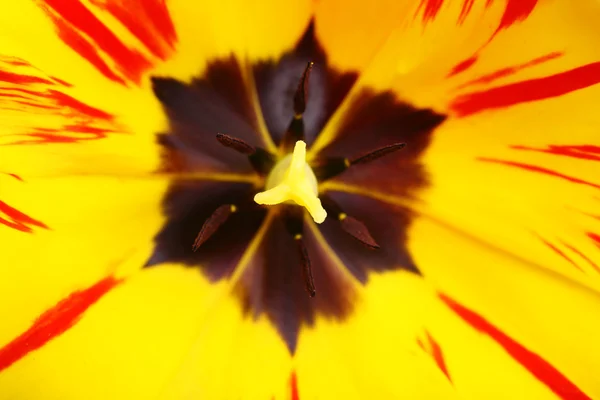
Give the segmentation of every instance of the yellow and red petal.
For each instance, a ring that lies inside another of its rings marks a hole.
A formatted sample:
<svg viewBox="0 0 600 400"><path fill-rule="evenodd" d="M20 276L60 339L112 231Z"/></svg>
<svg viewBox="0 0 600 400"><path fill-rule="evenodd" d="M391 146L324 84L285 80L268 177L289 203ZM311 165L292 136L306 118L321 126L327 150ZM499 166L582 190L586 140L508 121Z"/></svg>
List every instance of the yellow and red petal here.
<svg viewBox="0 0 600 400"><path fill-rule="evenodd" d="M461 397L449 379L433 358L419 347L418 339L430 314L431 305L435 300L431 287L420 278L405 271L369 275L369 284L359 290L354 311L348 318L340 321L320 317L314 326L301 334L295 361L299 398L313 398L317 397L361 399L370 397L383 398L414 398L421 399L440 398L449 399Z"/></svg>
<svg viewBox="0 0 600 400"><path fill-rule="evenodd" d="M426 325L447 355L445 363L458 389L474 395L504 396L509 393L530 393L525 397L538 398L596 398L600 392L600 387L592 371L598 368L600 348L595 339L600 331L600 325L594 317L600 298L597 292L567 280L555 273L528 263L509 253L429 217L422 217L414 222L409 247L424 274L439 292L438 297L448 313L442 312ZM473 368L477 364L485 364L486 368ZM436 244L435 251L430 247L433 239Z"/></svg>
<svg viewBox="0 0 600 400"><path fill-rule="evenodd" d="M177 367L188 353L214 299L216 287L210 285L195 271L169 266L161 269L149 270L120 281L109 276L66 295L47 308L18 336L0 346L0 387L4 396L22 399L36 399L42 397L52 397L66 399L102 399L109 398L122 399L155 397L164 391Z"/></svg>
<svg viewBox="0 0 600 400"><path fill-rule="evenodd" d="M2 18L3 40L0 47L2 78L0 94L3 115L1 145L2 167L27 176L63 175L69 173L129 174L136 175L147 173L158 166L159 160L153 134L165 125L157 103L140 84L147 87L149 83L142 81L142 77L161 60L123 26L115 14L125 21L125 17L119 13L115 2L111 2L113 14L107 12L100 17L107 4L84 4L77 1L66 10L62 2L21 2L3 6ZM148 60L140 67L131 60L146 53ZM146 2L144 7L137 7L138 15L146 15L152 3ZM169 18L165 8L163 15L158 13L152 18ZM145 23L146 29L153 29L151 23ZM145 35L131 27L140 37ZM124 29L125 34L116 34L120 29ZM162 37L157 34L155 40L160 41Z"/></svg>
<svg viewBox="0 0 600 400"><path fill-rule="evenodd" d="M571 3L558 1L439 2L435 1L414 2L416 14L408 14L406 23L394 26L381 23L380 31L386 30L385 45L359 65L346 66L364 69L358 87L352 91L356 97L364 87L392 86L402 98L416 105L431 107L450 116L437 131L422 161L430 178L429 188L418 196L425 204L416 202L415 207L534 263L563 273L573 279L598 287L598 251L594 238L599 228L594 213L599 176L597 127L600 123L593 108L600 96L600 72L595 44L594 17L600 13L596 2ZM336 34L325 27L352 25L358 30L375 23L368 18L362 22L355 11L348 9L334 21L326 10L334 5L325 3L321 24L317 13L317 32L330 32L323 39L332 55L341 49L333 40ZM327 127L316 147L324 147L343 132L344 113L352 109L352 94ZM344 66L344 55L340 52L338 65ZM547 31L548 24L553 24L552 32Z"/></svg>
<svg viewBox="0 0 600 400"><path fill-rule="evenodd" d="M10 307L2 308L3 329L0 335L0 341L4 342L20 334L37 316L71 292L87 287L109 275L126 276L139 269L152 253L152 240L164 220L160 208L161 198L169 182L157 179L123 181L117 178L95 178L83 177L16 180L12 177L1 177L0 198L3 203L0 228L0 239L4 244L0 272L2 297L4 302L18 304L19 313Z"/></svg>

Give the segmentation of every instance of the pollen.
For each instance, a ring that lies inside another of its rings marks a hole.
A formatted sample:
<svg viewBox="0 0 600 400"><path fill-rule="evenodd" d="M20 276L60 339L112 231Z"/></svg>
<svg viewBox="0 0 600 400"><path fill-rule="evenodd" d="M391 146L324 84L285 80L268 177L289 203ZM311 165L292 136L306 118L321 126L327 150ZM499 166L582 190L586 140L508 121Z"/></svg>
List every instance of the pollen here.
<svg viewBox="0 0 600 400"><path fill-rule="evenodd" d="M300 140L295 143L293 153L288 155L276 164L267 179L265 191L256 194L254 198L255 202L262 205L274 205L287 202L293 202L306 208L316 223L322 223L325 219L327 214L318 197L318 191L317 180L311 168L306 161L306 143Z"/></svg>

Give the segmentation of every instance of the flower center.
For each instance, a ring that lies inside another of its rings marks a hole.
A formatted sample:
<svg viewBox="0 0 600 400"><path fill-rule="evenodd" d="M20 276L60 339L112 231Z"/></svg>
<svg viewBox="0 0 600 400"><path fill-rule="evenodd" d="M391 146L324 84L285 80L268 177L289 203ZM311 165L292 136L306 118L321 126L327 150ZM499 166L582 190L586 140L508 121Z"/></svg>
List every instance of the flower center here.
<svg viewBox="0 0 600 400"><path fill-rule="evenodd" d="M311 168L306 161L306 143L300 140L296 142L293 153L286 156L276 164L268 176L265 186L266 190L255 195L254 200L257 203L263 205L273 205L291 201L306 208L316 223L322 223L325 219L327 214L318 197L317 179Z"/></svg>
<svg viewBox="0 0 600 400"><path fill-rule="evenodd" d="M197 268L212 282L228 279L228 285L247 318L268 318L293 355L301 328L314 325L319 317L342 321L351 314L358 296L357 284L366 285L372 274L401 269L420 274L407 246L407 231L414 216L411 209L370 196L376 192L399 198L414 198L428 182L420 158L430 142L432 130L446 117L429 109L420 109L403 102L392 91L380 91L357 84L358 72L337 70L331 66L311 24L295 46L279 58L247 64L232 57L211 60L202 74L186 83L170 77L152 77L152 87L169 120L168 131L156 134L162 147L160 171L173 174L174 178L163 198L164 225L155 237L154 250L145 266L150 267L171 263ZM306 214L319 214L303 205L319 201L327 213L325 221L317 226ZM293 195L301 191L300 200L270 197L273 190L285 184ZM303 144L293 153L299 140L312 150L308 166L303 156ZM258 200L281 201L277 207L256 204L253 199L260 190ZM324 140L322 133L336 112L339 118ZM199 172L207 179L188 179ZM299 169L292 173L295 155ZM257 189L257 175L265 186Z"/></svg>

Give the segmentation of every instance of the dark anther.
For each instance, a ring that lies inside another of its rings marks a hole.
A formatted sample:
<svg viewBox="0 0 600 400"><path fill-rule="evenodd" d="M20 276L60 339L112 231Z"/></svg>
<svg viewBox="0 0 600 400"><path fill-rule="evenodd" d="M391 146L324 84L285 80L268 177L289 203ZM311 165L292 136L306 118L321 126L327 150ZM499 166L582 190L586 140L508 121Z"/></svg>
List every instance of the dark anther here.
<svg viewBox="0 0 600 400"><path fill-rule="evenodd" d="M310 297L315 297L316 291L312 274L311 262L310 261L306 247L303 240L302 234L296 234L294 237L302 263L302 271L307 291Z"/></svg>
<svg viewBox="0 0 600 400"><path fill-rule="evenodd" d="M369 248L374 249L379 249L380 247L372 237L369 232L366 226L360 221L352 217L348 216L344 213L339 213L338 218L344 231L359 241L364 245Z"/></svg>
<svg viewBox="0 0 600 400"><path fill-rule="evenodd" d="M318 181L321 182L336 176L340 174L353 165L364 164L375 160L399 150L405 147L406 143L396 143L378 149L351 160L347 158L337 157L318 161L314 164L311 167Z"/></svg>
<svg viewBox="0 0 600 400"><path fill-rule="evenodd" d="M201 245L207 241L219 228L219 227L225 223L231 214L237 211L236 206L231 204L226 204L217 208L207 220L206 220L196 238L192 247L193 251L197 251Z"/></svg>
<svg viewBox="0 0 600 400"><path fill-rule="evenodd" d="M351 165L362 164L370 162L389 154L404 148L406 144L404 143L398 143L383 147L374 151L370 152L351 161Z"/></svg>
<svg viewBox="0 0 600 400"><path fill-rule="evenodd" d="M367 247L375 250L380 248L380 247L371 235L365 224L353 217L347 215L335 201L330 196L322 195L321 198L322 203L329 216L336 216L343 230L357 240Z"/></svg>
<svg viewBox="0 0 600 400"><path fill-rule="evenodd" d="M262 175L266 175L271 171L275 164L276 158L269 152L261 148L257 148L247 143L241 139L220 133L217 133L216 137L220 144L224 146L235 150L248 156L250 163L257 172Z"/></svg>
<svg viewBox="0 0 600 400"><path fill-rule="evenodd" d="M306 289L310 297L315 297L316 293L310 260L303 239L303 229L304 221L303 223L304 210L298 206L291 206L286 208L284 220L286 228L290 235L294 238L301 261L302 265L302 273Z"/></svg>
<svg viewBox="0 0 600 400"><path fill-rule="evenodd" d="M280 146L285 150L288 150L292 148L298 140L304 140L304 127L303 114L306 109L306 101L308 94L308 84L311 70L314 64L313 62L309 62L306 67L301 77L294 96L294 116L288 127Z"/></svg>
<svg viewBox="0 0 600 400"><path fill-rule="evenodd" d="M301 78L294 96L294 108L295 116L298 117L302 115L305 111L306 107L306 100L308 93L308 84L310 73L314 64L313 62L309 62L306 67Z"/></svg>
<svg viewBox="0 0 600 400"><path fill-rule="evenodd" d="M235 150L243 154L247 155L251 155L256 152L256 148L242 140L222 133L217 133L216 137L219 142L224 146Z"/></svg>

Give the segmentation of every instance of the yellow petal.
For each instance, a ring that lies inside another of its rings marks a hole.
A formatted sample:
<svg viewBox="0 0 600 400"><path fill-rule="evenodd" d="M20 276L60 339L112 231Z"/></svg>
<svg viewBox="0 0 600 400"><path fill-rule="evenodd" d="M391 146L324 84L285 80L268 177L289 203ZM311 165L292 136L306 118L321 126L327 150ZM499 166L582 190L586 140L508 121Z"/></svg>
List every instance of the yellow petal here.
<svg viewBox="0 0 600 400"><path fill-rule="evenodd" d="M503 110L449 121L436 132L436 137L423 160L431 177L431 186L422 192L423 211L531 263L544 267L596 288L600 289L600 249L595 238L600 231L600 221L597 217L598 193L600 186L600 144L596 127L600 125L600 120L594 110L596 101L600 96L600 84L564 96L533 103L524 104Z"/></svg>
<svg viewBox="0 0 600 400"><path fill-rule="evenodd" d="M154 398L163 391L175 368L188 352L205 316L214 301L215 287L207 283L197 271L171 266L158 269L150 269L127 279L104 293L64 331L54 337L38 349L30 352L0 372L0 389L5 397L24 399L54 398L69 399L112 399ZM72 297L62 304L64 313L72 312L82 304L68 304ZM62 322L59 317L42 328L49 332Z"/></svg>
<svg viewBox="0 0 600 400"><path fill-rule="evenodd" d="M165 391L164 398L213 398L217 399L256 398L294 399L301 398L340 398L361 399L366 397L395 398L407 395L412 398L454 398L454 391L447 379L428 355L418 349L417 338L426 319L422 317L436 300L435 293L416 276L404 272L392 275L374 276L372 284L360 292L360 300L352 314L342 320L318 317L312 326L302 327L297 348L292 358L288 347L264 315L258 317L240 311L238 299L229 297L213 309L197 339L194 347ZM398 380L399 375L407 379ZM390 320L390 312L395 315ZM342 270L341 275L349 274Z"/></svg>
<svg viewBox="0 0 600 400"><path fill-rule="evenodd" d="M424 217L415 221L411 230L409 245L415 260L429 281L437 287L446 307L454 316L442 312L428 324L432 334L448 352L447 365L456 386L472 396L490 398L504 398L511 392L527 393L526 398L554 398L552 392L566 398L594 398L600 394L600 386L592 371L597 370L600 351L596 338L600 332L600 325L594 316L600 302L600 297L596 292L564 279L554 273L527 263L493 246L484 244L474 236L466 235L437 221ZM466 327L476 330L476 334L467 332ZM436 244L434 252L431 246L432 240Z"/></svg>
<svg viewBox="0 0 600 400"><path fill-rule="evenodd" d="M431 357L419 348L417 342L423 331L423 325L430 315L431 305L435 300L433 292L420 278L407 272L394 273L374 274L369 277L369 284L360 293L360 298L352 315L342 322L319 318L314 327L303 332L300 338L294 364L298 379L299 398L346 398L350 399L379 398L450 399L458 397L450 382Z"/></svg>
<svg viewBox="0 0 600 400"><path fill-rule="evenodd" d="M312 12L312 2L305 0L284 3L273 0L262 0L251 3L238 0L227 0L223 2L199 2L191 3L185 0L173 0L168 2L171 17L176 28L178 38L176 54L159 72L184 80L201 73L209 60L216 58L228 58L232 53L242 61L246 60L253 61L279 57L285 51L292 47L306 28Z"/></svg>
<svg viewBox="0 0 600 400"><path fill-rule="evenodd" d="M379 3L366 13L359 3L343 7L335 2L322 2L317 10L317 32L335 65L342 69L355 69L362 72L358 82L347 99L325 129L316 146L321 149L334 137L353 98L357 98L366 87L381 90L393 90L401 99L419 107L432 107L437 111L459 116L554 97L593 85L599 81L595 45L598 35L594 25L599 13L597 2L589 0L575 3L564 1L523 1L506 0L491 2L460 2L415 1L392 5ZM524 81L527 83L499 90L486 90ZM347 31L355 32L349 39L357 46L345 46ZM360 32L369 31L368 40ZM547 31L548 24L554 26L552 32ZM528 82L539 77L543 80ZM379 15L387 15L380 20Z"/></svg>
<svg viewBox="0 0 600 400"><path fill-rule="evenodd" d="M160 162L154 134L166 130L166 122L158 102L150 89L149 75L155 74L172 76L185 79L202 72L208 60L236 53L239 59L276 57L295 42L308 23L311 2L296 2L294 8L273 1L265 2L261 7L233 1L229 6L221 4L177 2L105 0L88 3L77 1L70 5L54 0L41 0L37 2L8 3L0 7L0 57L0 73L8 85L0 89L0 107L2 111L0 144L20 144L0 149L1 170L28 175L58 175L66 173L95 173L140 175L156 169ZM32 144L60 143L51 150ZM246 26L245 34L239 34L241 25ZM29 159L28 165L22 165L22 159ZM258 16L269 21L262 24Z"/></svg>
<svg viewBox="0 0 600 400"><path fill-rule="evenodd" d="M205 398L222 400L244 398L251 399L288 399L290 391L289 382L291 371L291 358L285 344L266 317L257 319L243 315L238 299L229 294L211 309L203 323L202 329L197 332L194 344L183 359L171 381L165 388L162 398L169 399Z"/></svg>
<svg viewBox="0 0 600 400"><path fill-rule="evenodd" d="M2 307L0 314L4 323L0 335L0 341L5 342L25 329L28 324L45 310L73 291L89 286L108 275L124 276L140 269L152 252L152 240L164 221L160 207L162 196L168 185L167 181L156 179L124 181L116 178L62 178L29 180L19 181L11 177L0 176L0 200L18 212L12 211L7 214L4 206L0 211L0 239L3 244L2 263L0 270L0 291L4 303L18 305L18 313L11 307Z"/></svg>
<svg viewBox="0 0 600 400"><path fill-rule="evenodd" d="M155 49L162 57L157 56L136 35L144 37L156 27L148 22L139 30L127 25L136 22L127 20L115 1L107 4L84 5L77 1L66 9L62 2L50 1L8 3L0 6L0 36L0 71L3 83L0 89L0 127L0 166L2 170L30 176L62 175L66 173L139 175L155 169L160 162L153 134L165 126L158 103L151 94L145 77L148 71L166 55ZM139 19L148 14L152 2L147 2L144 7L137 7ZM168 18L168 14L156 12L155 18ZM155 35L155 42L164 44L160 35Z"/></svg>

